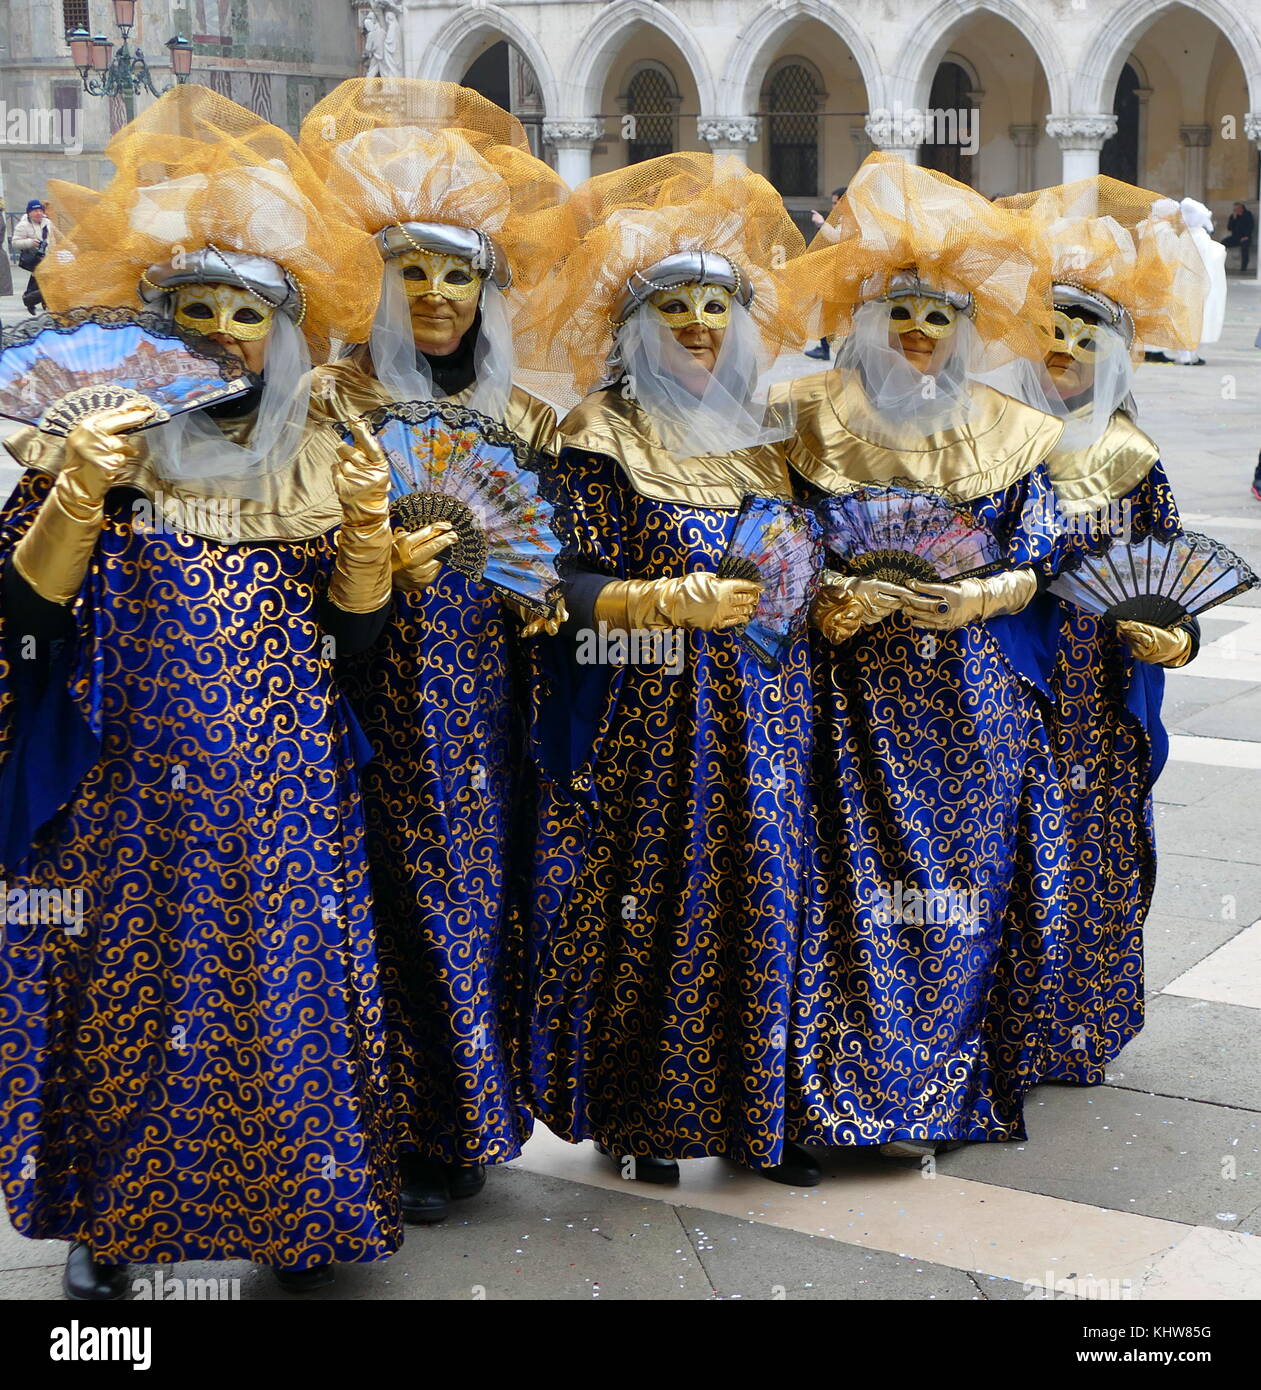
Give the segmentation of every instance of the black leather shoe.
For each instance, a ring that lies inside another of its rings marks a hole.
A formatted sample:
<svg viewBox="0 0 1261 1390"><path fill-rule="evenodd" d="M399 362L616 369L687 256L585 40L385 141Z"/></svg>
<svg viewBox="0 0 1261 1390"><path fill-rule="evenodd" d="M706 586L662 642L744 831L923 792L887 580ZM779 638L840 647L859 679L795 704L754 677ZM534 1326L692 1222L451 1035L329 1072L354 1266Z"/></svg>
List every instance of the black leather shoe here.
<svg viewBox="0 0 1261 1390"><path fill-rule="evenodd" d="M77 1241L71 1245L63 1275L63 1290L67 1298L74 1301L111 1301L124 1299L127 1287L128 1265L105 1265L93 1260L88 1246Z"/></svg>
<svg viewBox="0 0 1261 1390"><path fill-rule="evenodd" d="M783 1146L781 1161L778 1165L749 1170L768 1180L793 1187L808 1187L818 1185L822 1177L822 1170L816 1161L801 1147L786 1140Z"/></svg>
<svg viewBox="0 0 1261 1390"><path fill-rule="evenodd" d="M610 1159L626 1180L666 1185L677 1183L679 1179L679 1168L677 1160L643 1156L619 1154L597 1141L596 1150Z"/></svg>
<svg viewBox="0 0 1261 1390"><path fill-rule="evenodd" d="M401 1181L400 1193L403 1219L407 1224L434 1224L448 1217L450 1205L447 1168L441 1162L413 1153L400 1155Z"/></svg>
<svg viewBox="0 0 1261 1390"><path fill-rule="evenodd" d="M333 1265L325 1263L302 1270L293 1270L273 1265L273 1273L281 1288L288 1293L303 1294L332 1285L334 1281Z"/></svg>
<svg viewBox="0 0 1261 1390"><path fill-rule="evenodd" d="M485 1165L478 1163L473 1164L454 1164L446 1165L447 1188L449 1196L452 1200L462 1200L473 1197L482 1191L486 1182Z"/></svg>
<svg viewBox="0 0 1261 1390"><path fill-rule="evenodd" d="M828 349L823 347L818 347L804 350L804 355L813 359L826 361L830 359L830 353Z"/></svg>

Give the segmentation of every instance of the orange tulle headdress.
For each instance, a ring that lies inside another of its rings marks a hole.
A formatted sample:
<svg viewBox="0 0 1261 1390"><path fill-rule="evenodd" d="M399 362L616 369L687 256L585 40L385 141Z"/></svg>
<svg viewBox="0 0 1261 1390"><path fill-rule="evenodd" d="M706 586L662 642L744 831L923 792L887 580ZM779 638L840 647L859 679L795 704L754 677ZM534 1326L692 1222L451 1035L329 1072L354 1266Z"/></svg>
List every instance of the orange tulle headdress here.
<svg viewBox="0 0 1261 1390"><path fill-rule="evenodd" d="M859 305L898 293L917 294L933 290L969 316L990 359L1041 355L1050 332L1049 261L1044 247L1028 237L1026 226L1014 213L996 206L976 191L939 172L909 164L895 156L875 152L866 159L806 254L785 266L783 277L801 295L815 297L821 331L827 336L849 333Z"/></svg>
<svg viewBox="0 0 1261 1390"><path fill-rule="evenodd" d="M531 153L525 130L516 118L476 92L448 82L376 78L346 80L312 109L301 127L300 146L330 190L363 230L377 237L381 255L387 257L421 246L463 255L502 289L510 283L529 289L573 240L567 209L568 190L558 174ZM471 242L434 232L434 225L474 233Z"/></svg>
<svg viewBox="0 0 1261 1390"><path fill-rule="evenodd" d="M999 200L1001 207L1028 218L1048 250L1056 302L1090 307L1121 335L1134 358L1141 358L1144 348L1191 349L1199 342L1209 275L1177 203L1153 192L1102 175Z"/></svg>
<svg viewBox="0 0 1261 1390"><path fill-rule="evenodd" d="M374 293L364 269L373 255L370 240L330 202L317 176L290 135L203 85L174 87L113 137L105 151L117 172L100 193L54 180L49 189L67 217L66 235L41 270L40 284L49 307L59 311L83 304L140 305L161 300L171 288L201 277L246 288L289 316L313 342L361 336L372 317Z"/></svg>
<svg viewBox="0 0 1261 1390"><path fill-rule="evenodd" d="M755 324L763 352L771 357L804 341L805 327L798 295L780 281L776 270L805 247L775 188L737 159L681 151L591 178L574 191L571 203L581 239L538 298L537 314L522 335L537 346L538 355L550 354L555 372L568 372L583 393L605 376L616 333L651 290L687 282L689 262L707 265L703 278L727 285ZM674 257L658 276L649 272Z"/></svg>

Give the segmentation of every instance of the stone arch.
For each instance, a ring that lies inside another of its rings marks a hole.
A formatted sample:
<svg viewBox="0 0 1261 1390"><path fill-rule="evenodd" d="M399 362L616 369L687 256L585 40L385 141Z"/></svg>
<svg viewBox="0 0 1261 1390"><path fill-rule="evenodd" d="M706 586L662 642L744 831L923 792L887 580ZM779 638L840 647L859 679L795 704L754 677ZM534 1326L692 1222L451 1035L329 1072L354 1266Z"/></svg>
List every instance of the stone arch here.
<svg viewBox="0 0 1261 1390"><path fill-rule="evenodd" d="M1122 68L1131 58L1132 51L1143 35L1162 18L1179 9L1187 9L1216 27L1233 49L1243 70L1248 89L1250 107L1254 111L1261 110L1261 39L1236 8L1217 0L1197 0L1193 6L1180 0L1125 0L1107 18L1085 47L1074 91L1077 109L1084 111L1111 111L1116 84Z"/></svg>
<svg viewBox="0 0 1261 1390"><path fill-rule="evenodd" d="M817 0L789 0L788 4L764 7L738 36L719 84L718 95L722 110L716 114L733 115L748 114L757 110L759 95L776 58L776 53L785 33L803 19L816 19L846 44L853 55L863 80L869 105L881 105L884 80L879 61L866 34L834 5Z"/></svg>
<svg viewBox="0 0 1261 1390"><path fill-rule="evenodd" d="M652 0L620 0L617 4L608 6L590 25L574 49L577 56L574 77L566 86L560 114L568 118L588 117L599 113L604 87L624 40L641 25L655 29L671 42L686 62L697 90L701 114L712 114L714 86L708 62L692 31L681 23L667 7Z"/></svg>
<svg viewBox="0 0 1261 1390"><path fill-rule="evenodd" d="M507 11L490 6L462 8L425 41L414 75L420 78L458 82L486 44L485 39L505 40L518 49L532 69L543 97L546 114L550 117L556 113L560 104L559 88L549 59L535 36L516 21Z"/></svg>

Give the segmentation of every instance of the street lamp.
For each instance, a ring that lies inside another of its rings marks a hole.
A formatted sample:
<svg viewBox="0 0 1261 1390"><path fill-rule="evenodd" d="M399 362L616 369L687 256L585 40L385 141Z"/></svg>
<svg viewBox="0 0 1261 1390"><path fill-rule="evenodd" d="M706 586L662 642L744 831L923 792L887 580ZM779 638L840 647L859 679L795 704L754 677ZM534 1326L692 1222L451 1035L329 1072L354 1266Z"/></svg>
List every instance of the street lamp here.
<svg viewBox="0 0 1261 1390"><path fill-rule="evenodd" d="M128 38L135 22L136 0L112 0L115 20L123 41L115 54L115 44L103 34L91 35L81 25L66 34L74 66L79 70L85 92L102 97L133 96L143 89L156 97L163 94L155 86L142 50L129 48ZM193 43L178 34L166 42L176 84L186 83L192 70Z"/></svg>

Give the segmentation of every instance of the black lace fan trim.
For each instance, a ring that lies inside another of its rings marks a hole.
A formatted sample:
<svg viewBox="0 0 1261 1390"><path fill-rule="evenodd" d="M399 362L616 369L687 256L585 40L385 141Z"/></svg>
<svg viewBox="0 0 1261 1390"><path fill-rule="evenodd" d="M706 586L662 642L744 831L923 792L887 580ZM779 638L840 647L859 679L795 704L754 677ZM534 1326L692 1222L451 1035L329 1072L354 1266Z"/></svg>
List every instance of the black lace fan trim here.
<svg viewBox="0 0 1261 1390"><path fill-rule="evenodd" d="M574 557L572 514L564 502L546 454L533 448L505 425L465 405L445 400L397 402L375 408L358 417L378 436L393 418L416 425L437 414L449 429L475 428L488 443L509 449L522 472L534 477L539 493L552 509L552 531L563 548L556 562L558 573L563 562ZM485 564L485 538L467 534L473 524L470 516L463 531L456 525L460 537L455 548L462 553L465 562L452 567L484 583L503 598L540 616L551 616L564 592L563 580L551 588L541 604L502 588L471 568L474 552L481 549L481 565ZM352 439L346 419L336 423L345 438ZM400 498L391 509L408 502L409 498ZM436 518L456 521L450 515ZM432 498L437 494L412 494Z"/></svg>
<svg viewBox="0 0 1261 1390"><path fill-rule="evenodd" d="M223 382L245 379L253 386L261 384L261 379L247 369L242 361L208 338L185 329L171 319L151 310L136 310L125 307L88 306L75 308L63 313L45 313L0 332L0 350L29 342L46 332L70 335L86 324L94 324L106 328L139 327L157 337L179 341L191 352L208 360L216 369Z"/></svg>

